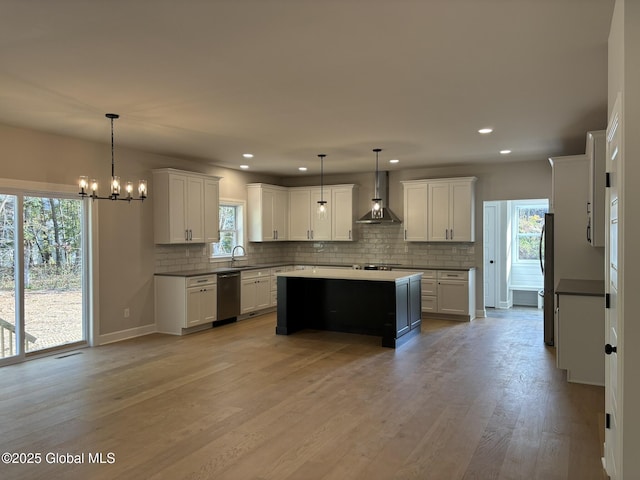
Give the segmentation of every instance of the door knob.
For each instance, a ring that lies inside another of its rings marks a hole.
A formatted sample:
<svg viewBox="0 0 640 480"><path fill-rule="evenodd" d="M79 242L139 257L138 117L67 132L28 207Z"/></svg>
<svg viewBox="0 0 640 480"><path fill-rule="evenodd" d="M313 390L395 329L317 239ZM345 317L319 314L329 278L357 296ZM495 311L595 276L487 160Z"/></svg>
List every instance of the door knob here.
<svg viewBox="0 0 640 480"><path fill-rule="evenodd" d="M490 260L490 262L488 263L493 264L494 262L494 260Z"/></svg>
<svg viewBox="0 0 640 480"><path fill-rule="evenodd" d="M606 344L605 347L605 352L607 355L611 355L611 353L617 353L617 347L609 344Z"/></svg>

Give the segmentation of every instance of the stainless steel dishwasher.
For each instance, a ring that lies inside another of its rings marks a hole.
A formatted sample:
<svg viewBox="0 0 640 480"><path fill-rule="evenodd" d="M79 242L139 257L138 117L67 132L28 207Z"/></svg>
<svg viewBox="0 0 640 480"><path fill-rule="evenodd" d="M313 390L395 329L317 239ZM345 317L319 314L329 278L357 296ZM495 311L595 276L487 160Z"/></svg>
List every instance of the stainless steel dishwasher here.
<svg viewBox="0 0 640 480"><path fill-rule="evenodd" d="M217 321L220 321L235 318L240 314L240 272L230 272L217 275Z"/></svg>

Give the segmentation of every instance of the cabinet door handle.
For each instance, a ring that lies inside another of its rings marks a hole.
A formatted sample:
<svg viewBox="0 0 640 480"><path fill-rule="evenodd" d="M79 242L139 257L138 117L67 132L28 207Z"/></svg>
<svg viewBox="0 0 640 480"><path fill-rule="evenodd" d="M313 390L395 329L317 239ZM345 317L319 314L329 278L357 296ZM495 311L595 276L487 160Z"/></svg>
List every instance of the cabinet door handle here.
<svg viewBox="0 0 640 480"><path fill-rule="evenodd" d="M185 241L188 241L188 229L185 229L184 234L185 232Z"/></svg>
<svg viewBox="0 0 640 480"><path fill-rule="evenodd" d="M311 231L307 230L307 238L309 241L310 237L310 232Z"/></svg>
<svg viewBox="0 0 640 480"><path fill-rule="evenodd" d="M404 233L404 240L408 239L407 238L407 231L405 228Z"/></svg>
<svg viewBox="0 0 640 480"><path fill-rule="evenodd" d="M352 230L349 230L348 234L349 233L348 237L351 241L352 237Z"/></svg>
<svg viewBox="0 0 640 480"><path fill-rule="evenodd" d="M450 239L449 238L449 234L448 236L449 233L449 231L447 228L445 231L446 240Z"/></svg>
<svg viewBox="0 0 640 480"><path fill-rule="evenodd" d="M454 237L454 233L452 228L450 232L450 238L452 241Z"/></svg>
<svg viewBox="0 0 640 480"><path fill-rule="evenodd" d="M311 239L315 238L314 237L314 233L312 229L311 231Z"/></svg>

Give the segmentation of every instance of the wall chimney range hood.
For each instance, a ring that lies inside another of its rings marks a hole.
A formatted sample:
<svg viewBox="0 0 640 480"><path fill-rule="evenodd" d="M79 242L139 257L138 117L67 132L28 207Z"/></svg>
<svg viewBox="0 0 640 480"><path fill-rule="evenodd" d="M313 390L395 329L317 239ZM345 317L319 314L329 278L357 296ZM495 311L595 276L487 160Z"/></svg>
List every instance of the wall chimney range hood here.
<svg viewBox="0 0 640 480"><path fill-rule="evenodd" d="M375 197L374 201L379 200L379 210L374 217L374 208L371 209L356 222L359 224L401 224L402 222L399 217L392 212L390 208L386 207L388 204L389 172L385 171L379 174L378 169L377 154L376 157L376 174Z"/></svg>

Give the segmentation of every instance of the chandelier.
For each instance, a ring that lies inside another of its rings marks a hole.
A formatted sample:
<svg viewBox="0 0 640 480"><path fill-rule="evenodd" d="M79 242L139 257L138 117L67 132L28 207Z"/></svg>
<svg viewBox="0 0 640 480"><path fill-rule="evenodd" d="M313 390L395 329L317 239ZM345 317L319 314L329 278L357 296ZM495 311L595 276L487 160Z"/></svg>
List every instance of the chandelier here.
<svg viewBox="0 0 640 480"><path fill-rule="evenodd" d="M94 179L89 180L89 176L80 176L79 181L79 186L80 190L79 195L83 198L88 197L94 200L100 200L104 199L111 200L121 200L130 202L134 200L144 201L148 192L146 180L139 180L137 188L138 192L138 197L133 197L133 182L127 181L125 185L125 195L121 196L121 182L120 177L115 175L114 150L114 119L120 118L118 114L108 113L104 116L110 119L111 125L111 175L110 192L109 196L98 196L98 182Z"/></svg>

